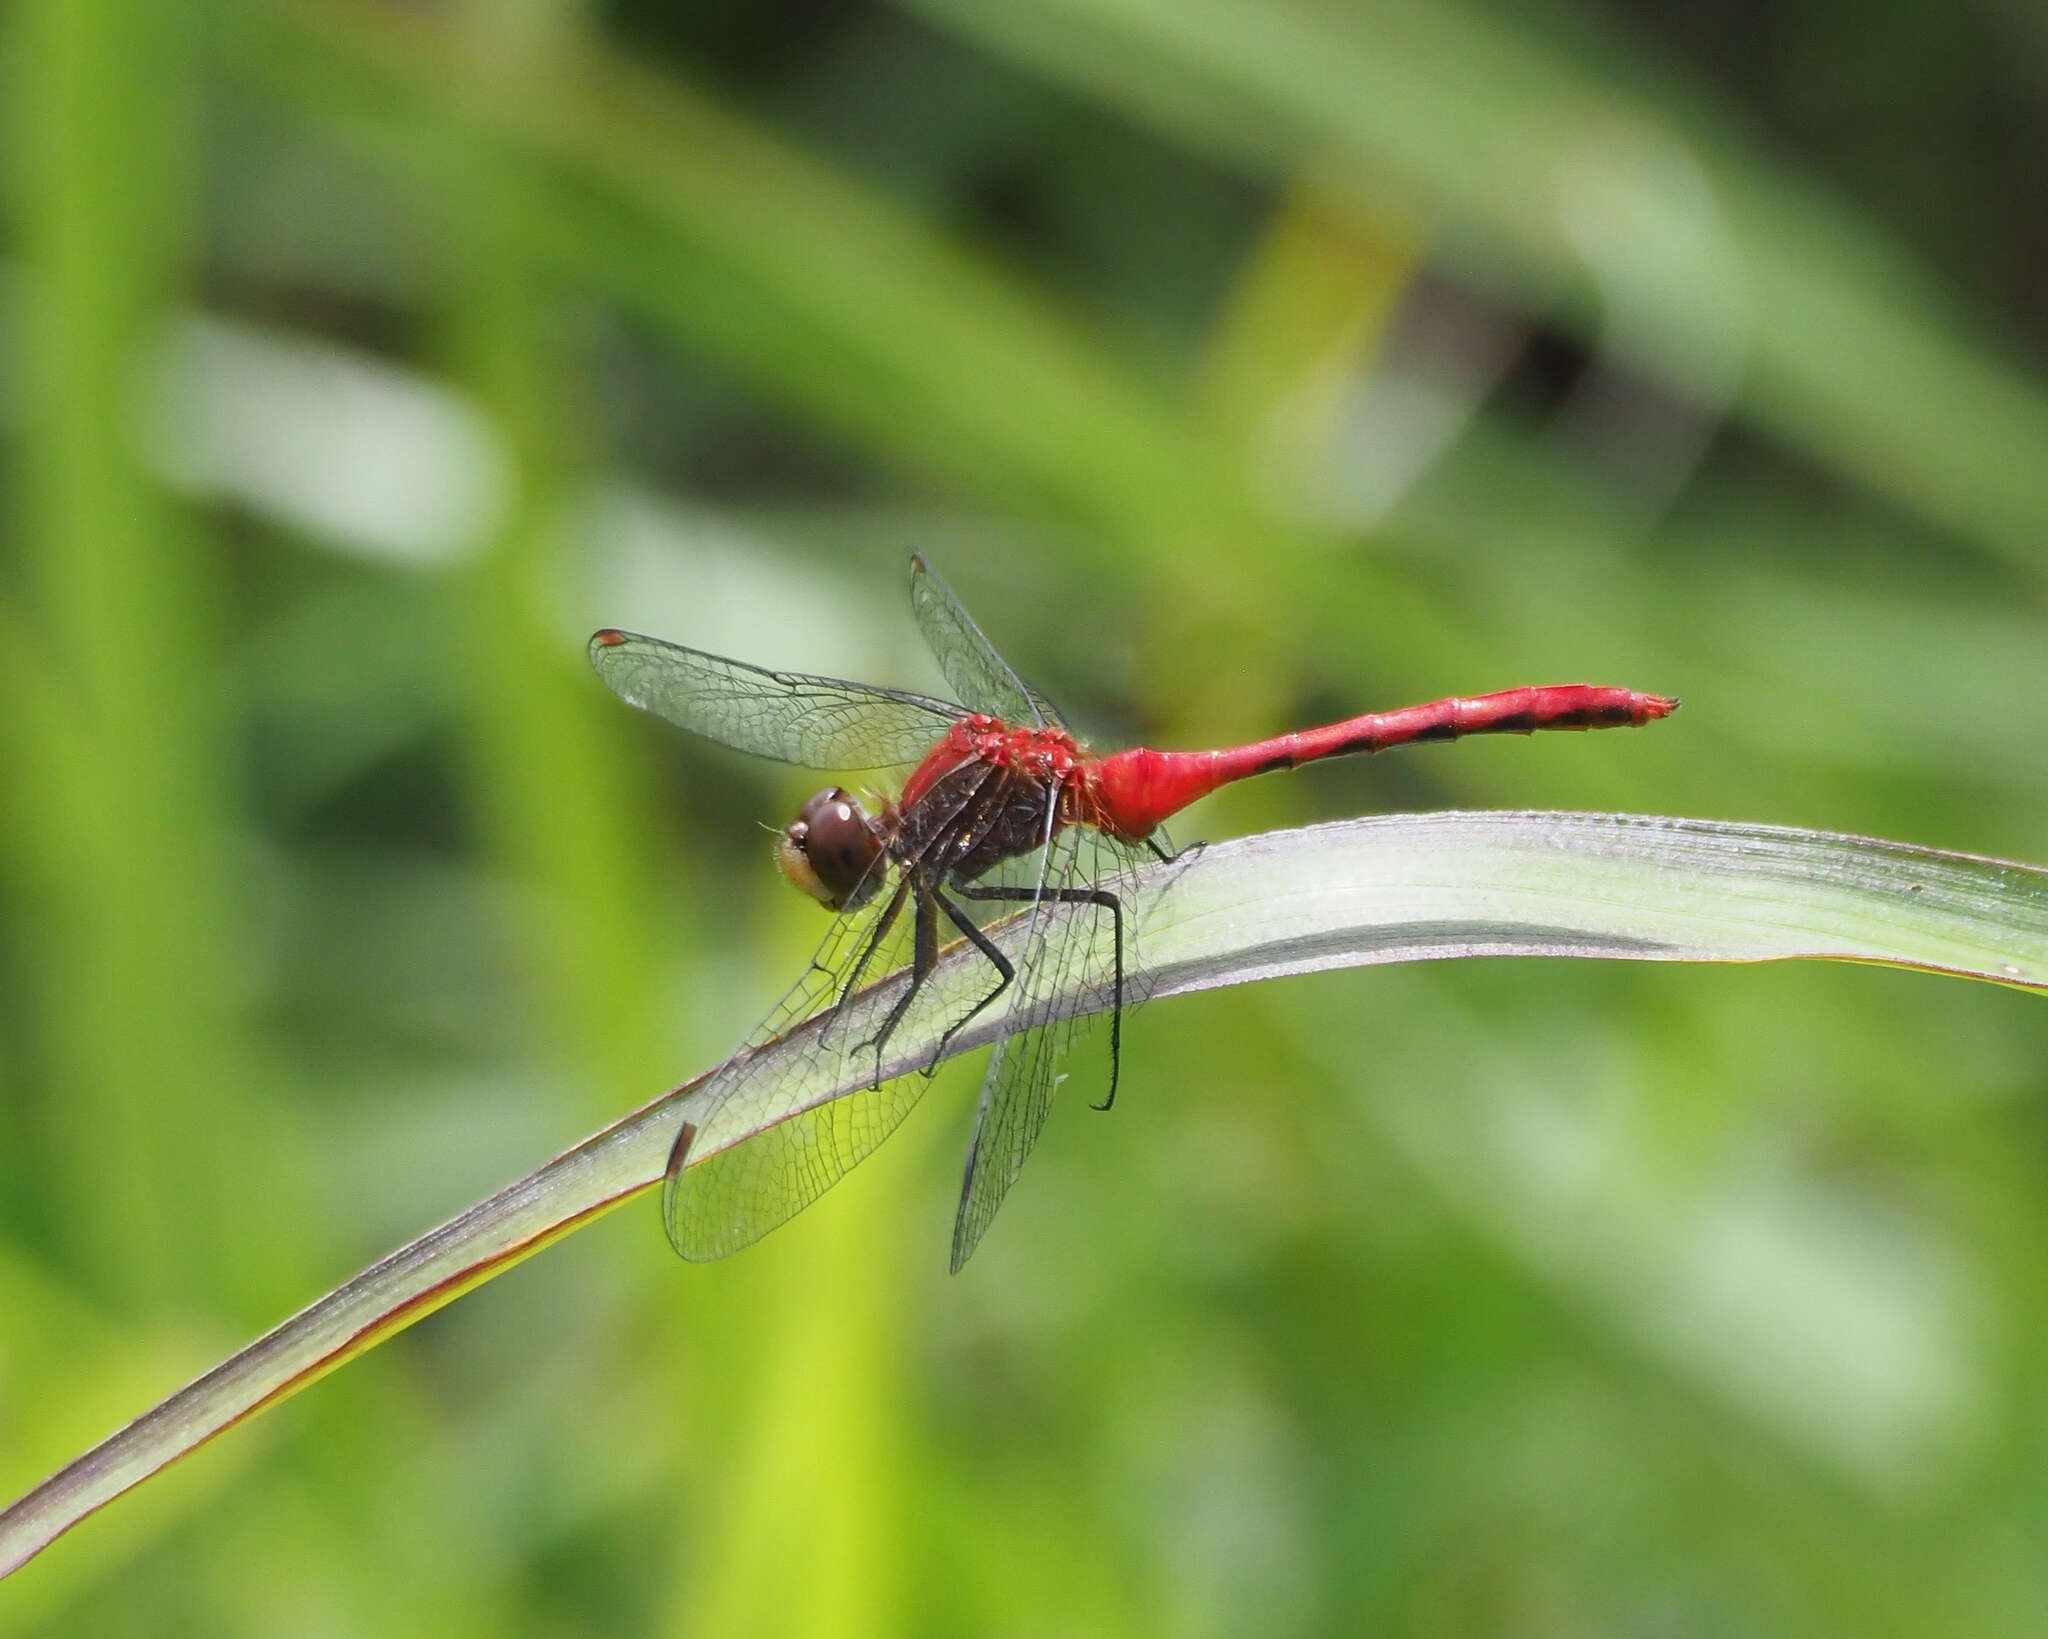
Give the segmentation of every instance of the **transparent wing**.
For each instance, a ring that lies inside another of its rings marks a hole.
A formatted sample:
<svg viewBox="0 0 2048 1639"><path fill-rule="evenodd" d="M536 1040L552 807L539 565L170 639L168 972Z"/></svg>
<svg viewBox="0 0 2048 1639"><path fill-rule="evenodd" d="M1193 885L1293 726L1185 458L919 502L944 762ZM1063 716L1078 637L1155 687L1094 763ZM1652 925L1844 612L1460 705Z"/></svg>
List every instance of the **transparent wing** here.
<svg viewBox="0 0 2048 1639"><path fill-rule="evenodd" d="M996 1045L985 1079L965 1169L952 1246L951 1267L956 1274L970 1258L1034 1146L1051 1109L1060 1079L1055 1071L1085 1014L1109 1007L1115 998L1118 936L1126 971L1135 968L1131 917L1076 897L1090 893L1113 897L1121 908L1136 904L1128 883L1138 860L1134 851L1094 830L1071 829L1061 833L1043 853L1037 893L1018 968L1017 994L1008 1016L1025 1024L1042 1017L1044 1022L1008 1035ZM1127 983L1121 1000L1126 1009L1142 998Z"/></svg>
<svg viewBox="0 0 2048 1639"><path fill-rule="evenodd" d="M864 1057L873 1075L880 1062L871 1040L880 1020L871 1008L834 1006L850 989L883 978L905 963L913 937L916 906L900 872L863 907L838 918L804 974L737 1052L701 1090L697 1133L689 1145L690 1165L670 1171L661 1195L664 1226L676 1251L691 1261L711 1261L737 1252L805 1208L883 1141L924 1094L927 1077L911 1073L824 1103L806 1102L846 1080ZM819 1015L805 1044L793 1053L761 1055L757 1049ZM899 1026L906 1039L929 1039L920 1005L914 1002ZM970 786L958 799L961 808L976 795Z"/></svg>
<svg viewBox="0 0 2048 1639"><path fill-rule="evenodd" d="M847 971L869 945L874 946L873 974L886 975L901 963L910 915L904 906L886 932L878 927L894 896L884 893L869 912L840 918L805 974L743 1048L714 1078L712 1104L690 1147L704 1158L669 1174L662 1193L663 1225L676 1252L693 1261L714 1261L742 1249L800 1212L884 1140L924 1093L926 1078L914 1074L808 1108L784 1108L808 1094L823 1058L842 1065L860 1054L862 1032L847 1009L830 1014L795 1061L758 1058L754 1049L837 1000Z"/></svg>
<svg viewBox="0 0 2048 1639"><path fill-rule="evenodd" d="M970 708L1018 725L1063 726L1061 715L1043 695L1022 681L1000 656L938 575L918 556L913 556L910 592L914 616L947 681Z"/></svg>
<svg viewBox="0 0 2048 1639"><path fill-rule="evenodd" d="M965 711L952 702L825 677L768 670L649 637L607 629L594 634L589 646L590 661L600 678L624 700L696 734L747 753L794 764L831 769L865 769L917 762Z"/></svg>

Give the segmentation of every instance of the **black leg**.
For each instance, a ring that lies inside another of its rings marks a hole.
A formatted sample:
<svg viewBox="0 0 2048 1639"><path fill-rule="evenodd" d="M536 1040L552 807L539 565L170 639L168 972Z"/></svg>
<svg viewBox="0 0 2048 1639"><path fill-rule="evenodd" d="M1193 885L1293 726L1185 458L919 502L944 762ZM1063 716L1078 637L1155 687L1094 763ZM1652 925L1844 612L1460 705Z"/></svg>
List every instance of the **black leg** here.
<svg viewBox="0 0 2048 1639"><path fill-rule="evenodd" d="M1120 1033L1125 991L1123 908L1119 897L1103 888L1046 888L1041 892L1033 888L955 884L963 897L984 901L1033 902L1041 898L1060 903L1089 904L1108 910L1113 917L1113 977L1111 1039L1112 1070L1109 1090L1103 1101L1090 1107L1106 1112L1114 1103L1120 1068Z"/></svg>
<svg viewBox="0 0 2048 1639"><path fill-rule="evenodd" d="M876 1082L879 1086L883 1048L902 1022L936 962L938 947L938 885L942 872L933 866L961 846L960 840L978 821L986 827L997 810L987 799L991 781L986 777L945 824L914 851L896 858L902 875L891 900L839 994L842 1004L874 957L901 911L906 895L914 897L915 928L912 965L908 985L875 1034L857 1050L873 1048L876 1054ZM979 940L985 953L994 954L993 947ZM962 919L948 906L948 912L957 923Z"/></svg>
<svg viewBox="0 0 2048 1639"><path fill-rule="evenodd" d="M949 1026L940 1039L928 1074L935 1069L952 1037L972 1019L996 1000L1015 979L1014 967L995 944L961 909L935 890L933 897L949 919L998 971L1000 976L996 986L971 1009Z"/></svg>
<svg viewBox="0 0 2048 1639"><path fill-rule="evenodd" d="M840 984L834 1006L843 1005L855 989L901 912L904 902L910 891L910 878L906 875L896 888L856 961L847 969L846 976Z"/></svg>
<svg viewBox="0 0 2048 1639"><path fill-rule="evenodd" d="M903 994L893 1007L874 1037L861 1044L861 1049L874 1048L876 1060L875 1087L881 1084L881 1062L883 1050L925 982L936 960L937 948L937 909L932 895L918 895L915 911L913 955L910 979Z"/></svg>
<svg viewBox="0 0 2048 1639"><path fill-rule="evenodd" d="M1163 845L1156 835L1144 839L1143 844L1162 865L1194 860L1206 847L1207 843L1199 840L1179 849L1173 849L1169 843Z"/></svg>

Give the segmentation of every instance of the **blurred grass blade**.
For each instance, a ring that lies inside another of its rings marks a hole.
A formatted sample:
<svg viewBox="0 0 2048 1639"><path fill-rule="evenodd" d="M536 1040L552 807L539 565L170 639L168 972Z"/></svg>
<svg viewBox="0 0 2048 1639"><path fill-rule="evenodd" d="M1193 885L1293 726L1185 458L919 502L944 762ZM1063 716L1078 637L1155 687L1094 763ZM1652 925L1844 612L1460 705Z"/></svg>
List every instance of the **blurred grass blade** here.
<svg viewBox="0 0 2048 1639"><path fill-rule="evenodd" d="M41 4L10 10L11 191L21 276L8 320L8 391L23 436L11 455L7 593L60 686L39 693L37 739L71 748L60 760L8 770L0 842L12 879L37 883L36 913L9 917L24 939L8 951L47 1059L41 1098L70 1117L47 1127L46 1188L71 1227L74 1270L97 1291L146 1312L215 1281L256 1282L289 1260L287 1234L229 1256L209 1199L183 1196L176 1181L215 1151L165 1087L215 1086L222 1121L241 1122L260 1099L236 1066L237 949L222 727L208 694L221 566L148 480L133 435L149 341L184 280L193 206L191 88L179 7ZM124 1203L121 1215L99 1209L110 1194Z"/></svg>
<svg viewBox="0 0 2048 1639"><path fill-rule="evenodd" d="M1954 319L1906 256L1840 199L1769 160L1707 96L1605 40L1575 39L1554 13L1526 28L1472 5L1390 0L1352 11L1302 0L1028 0L1015 6L908 0L910 9L1234 163L1279 176L1306 174L1377 209L1391 202L1440 225L1435 247L1478 284L1510 290L1524 307L1609 328L1598 341L1710 405L1735 386L1740 411L1858 481L2037 570L2043 565L2039 520L2048 506L2048 397Z"/></svg>
<svg viewBox="0 0 2048 1639"><path fill-rule="evenodd" d="M529 65L514 79L426 13L354 4L229 0L211 40L224 71L300 115L320 119L358 151L442 196L484 195L518 202L494 226L540 272L604 294L666 334L829 426L947 480L1081 516L1117 540L1256 524L1226 464L1192 436L1166 395L1145 383L1110 336L1087 332L1026 285L859 185L679 83L590 44L551 53L546 74Z"/></svg>
<svg viewBox="0 0 2048 1639"><path fill-rule="evenodd" d="M1138 890L1133 988L1156 997L1350 965L1482 955L1535 955L1677 961L1756 961L1808 957L1877 962L2048 990L2048 869L1833 833L1597 813L1451 813L1365 819L1255 837L1200 850L1148 874ZM658 1182L679 1122L690 1117L694 1082L667 1094L372 1267L174 1395L0 1513L0 1575L19 1566L80 1519L206 1439L306 1385L506 1267ZM893 1041L884 1073L910 1072L925 1061L947 1016L947 993L978 994L980 956L957 944L935 971L933 1005L917 1007ZM789 1075L804 1073L804 1027L763 1050L786 1058L788 1073L751 1079L788 1108ZM881 1015L905 982L898 973L848 1004ZM989 1020L959 1034L948 1056L986 1044L997 1025ZM854 1090L822 1079L800 1092L813 1105ZM1047 1001L1058 1012L1098 1005L1102 998L1067 994ZM1074 936L1099 937L1099 919L1082 906Z"/></svg>

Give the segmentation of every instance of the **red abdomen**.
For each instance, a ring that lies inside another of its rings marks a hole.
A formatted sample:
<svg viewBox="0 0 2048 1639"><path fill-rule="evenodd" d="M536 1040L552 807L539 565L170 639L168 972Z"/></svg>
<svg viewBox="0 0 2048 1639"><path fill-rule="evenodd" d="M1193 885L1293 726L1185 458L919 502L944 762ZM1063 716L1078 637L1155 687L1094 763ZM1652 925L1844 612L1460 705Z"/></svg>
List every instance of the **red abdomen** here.
<svg viewBox="0 0 2048 1639"><path fill-rule="evenodd" d="M1679 700L1607 686L1576 684L1523 687L1477 697L1454 697L1221 750L1169 753L1138 747L1090 763L1083 775L1090 822L1127 841L1140 841L1172 814L1226 783L1335 756L1367 754L1410 742L1457 739L1469 735L1640 726L1677 710Z"/></svg>

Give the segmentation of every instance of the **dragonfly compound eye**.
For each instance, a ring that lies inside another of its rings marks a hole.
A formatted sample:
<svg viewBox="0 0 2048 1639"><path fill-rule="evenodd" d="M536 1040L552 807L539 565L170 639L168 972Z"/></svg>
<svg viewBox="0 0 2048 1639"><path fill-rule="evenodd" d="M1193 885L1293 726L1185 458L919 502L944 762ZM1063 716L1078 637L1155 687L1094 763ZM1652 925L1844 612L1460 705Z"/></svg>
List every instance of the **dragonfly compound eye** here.
<svg viewBox="0 0 2048 1639"><path fill-rule="evenodd" d="M786 828L777 846L777 863L791 882L829 909L839 911L869 899L880 877L871 871L882 845L861 805L840 787L820 791L805 803L798 818Z"/></svg>

